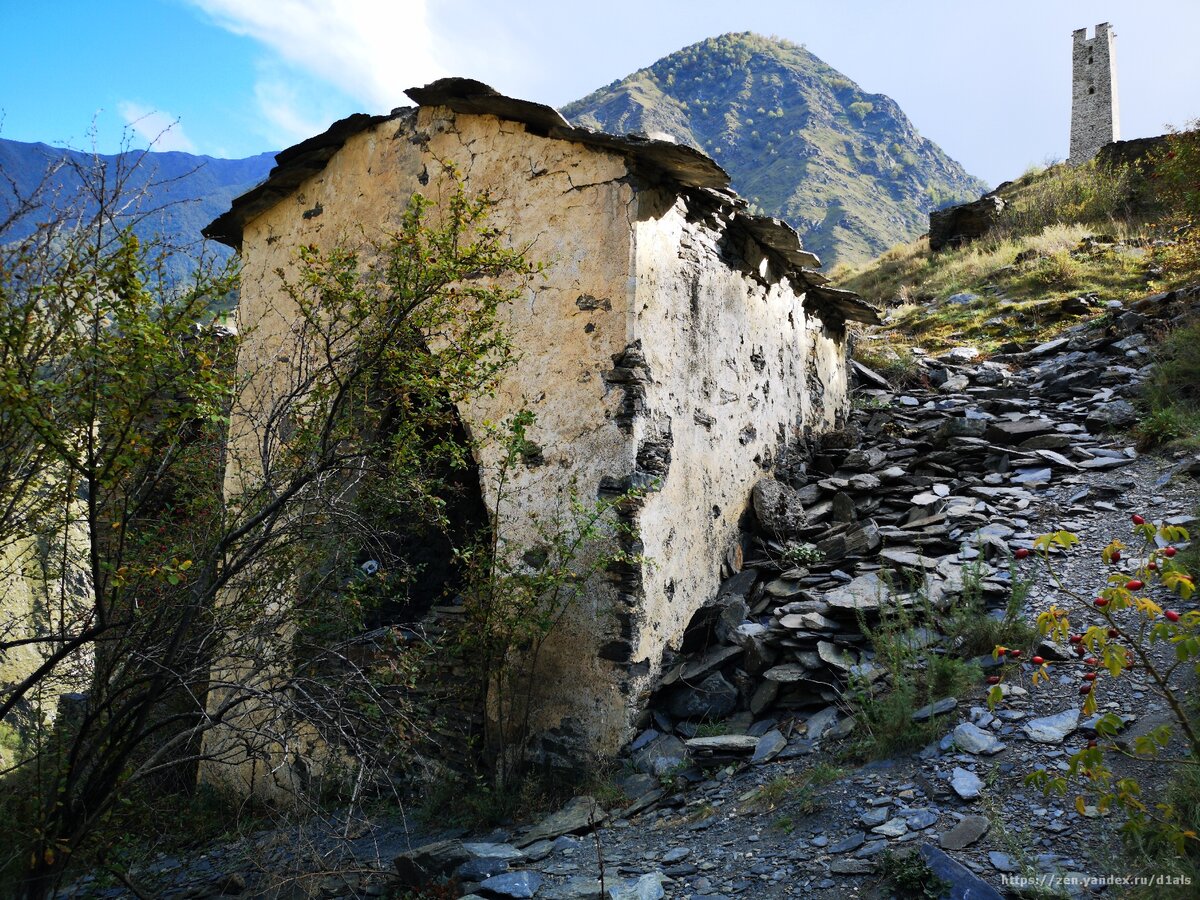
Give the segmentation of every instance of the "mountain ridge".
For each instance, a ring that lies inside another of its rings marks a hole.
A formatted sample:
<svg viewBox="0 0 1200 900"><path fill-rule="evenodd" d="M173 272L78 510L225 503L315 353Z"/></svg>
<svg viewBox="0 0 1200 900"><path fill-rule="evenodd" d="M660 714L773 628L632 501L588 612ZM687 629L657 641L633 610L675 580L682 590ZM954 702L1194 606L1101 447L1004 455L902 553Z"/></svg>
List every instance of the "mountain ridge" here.
<svg viewBox="0 0 1200 900"><path fill-rule="evenodd" d="M863 261L924 232L931 209L980 196L988 185L970 175L935 144L919 134L895 101L883 94L870 93L799 45L742 31L699 41L561 108L563 115L574 123L614 133L633 131L665 133L710 155L730 173L734 188L760 211L780 217L797 229L806 248L818 253L826 263Z"/></svg>
<svg viewBox="0 0 1200 900"><path fill-rule="evenodd" d="M45 199L43 209L60 201L74 202L85 180L103 174L105 185L111 190L123 178L122 199L136 201L122 216L141 240L162 237L168 248L176 251L168 267L173 278L184 277L190 269L189 253L201 240L201 229L230 206L231 200L264 179L274 164L274 151L232 160L177 151L130 150L114 154L101 154L51 146L42 142L24 142L0 138L0 174L8 182L0 196L0 222L21 198L27 198L41 187ZM5 240L19 240L33 232L42 216L24 216L7 230ZM210 244L210 252L223 260L232 254L227 248ZM88 214L95 211L95 204L84 203Z"/></svg>
<svg viewBox="0 0 1200 900"><path fill-rule="evenodd" d="M708 154L730 174L733 188L750 202L752 211L779 217L797 229L805 248L818 254L825 264L866 261L925 232L928 213L939 206L974 198L988 189L933 143L919 134L894 100L883 94L870 94L799 45L746 32L711 37L677 51L560 109L572 123L611 133L661 133ZM128 151L122 154L96 154L0 138L0 170L20 193L32 191L45 172L60 166L50 186L61 193L71 189L73 168L103 165L110 174L140 157L128 186L134 193L150 186L149 211L134 228L140 238L164 234L172 245L187 247L199 242L201 229L230 208L232 200L265 179L276 160L274 151L234 160L174 151ZM12 198L0 193L0 219Z"/></svg>

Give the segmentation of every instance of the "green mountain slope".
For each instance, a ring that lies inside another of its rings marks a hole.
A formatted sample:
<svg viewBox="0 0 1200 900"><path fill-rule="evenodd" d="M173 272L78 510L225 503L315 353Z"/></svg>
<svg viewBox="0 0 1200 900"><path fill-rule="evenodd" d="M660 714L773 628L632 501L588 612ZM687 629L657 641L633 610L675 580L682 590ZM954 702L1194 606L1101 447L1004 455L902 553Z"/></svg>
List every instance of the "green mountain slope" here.
<svg viewBox="0 0 1200 900"><path fill-rule="evenodd" d="M0 139L0 222L6 222L20 199L30 198L41 184L40 202L51 208L80 204L77 214L94 215L94 204L87 199L84 181L104 173L104 183L112 190L118 178L122 184L123 207L118 223L131 226L140 239L158 241L175 250L167 269L174 278L184 278L192 269L192 256L200 251L201 229L229 207L231 200L264 179L274 163L273 152L234 161L179 152L151 152L135 151L112 155L99 155L34 143ZM43 207L10 223L0 238L9 242L29 235L52 213ZM233 252L221 245L210 244L206 251L223 260Z"/></svg>
<svg viewBox="0 0 1200 900"><path fill-rule="evenodd" d="M807 249L817 252L825 263L863 261L926 231L929 211L944 204L975 198L988 188L931 142L918 134L896 103L885 95L864 93L855 83L798 45L744 32L712 38L683 49L562 109L571 122L610 132L664 132L711 155L730 173L734 188L763 212L783 218L797 229Z"/></svg>

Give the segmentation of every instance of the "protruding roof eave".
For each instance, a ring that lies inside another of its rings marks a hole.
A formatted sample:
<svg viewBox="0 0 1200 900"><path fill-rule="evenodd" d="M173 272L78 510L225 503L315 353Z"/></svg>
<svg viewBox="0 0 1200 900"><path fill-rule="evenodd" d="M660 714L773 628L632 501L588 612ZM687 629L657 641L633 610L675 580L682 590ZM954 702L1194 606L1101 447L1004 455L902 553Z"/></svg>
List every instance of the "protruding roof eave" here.
<svg viewBox="0 0 1200 900"><path fill-rule="evenodd" d="M806 305L811 304L817 314L823 321L830 322L831 317L846 321L854 321L871 325L879 325L882 321L877 310L852 291L820 285L810 287L806 299Z"/></svg>
<svg viewBox="0 0 1200 900"><path fill-rule="evenodd" d="M324 132L283 150L275 156L276 164L263 182L233 200L231 207L202 230L203 235L240 251L244 227L252 219L273 206L293 191L305 179L323 170L328 161L345 143L350 137L389 119L396 118L412 108L400 108L387 115L372 115L356 113L335 122Z"/></svg>

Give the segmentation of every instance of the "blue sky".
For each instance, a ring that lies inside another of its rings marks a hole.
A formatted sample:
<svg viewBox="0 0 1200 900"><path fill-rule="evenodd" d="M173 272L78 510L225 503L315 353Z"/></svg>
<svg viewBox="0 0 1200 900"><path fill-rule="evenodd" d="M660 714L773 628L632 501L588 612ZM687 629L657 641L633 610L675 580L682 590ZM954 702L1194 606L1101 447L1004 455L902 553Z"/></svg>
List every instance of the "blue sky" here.
<svg viewBox="0 0 1200 900"><path fill-rule="evenodd" d="M1123 137L1151 135L1200 115L1200 56L1193 47L1200 30L1200 4L1193 0L820 0L656 2L617 0L602 3L445 0L0 0L0 29L6 50L0 57L0 137L111 151L126 137L135 145L237 158L280 148L322 130L333 120L354 111L380 112L407 103L403 89L449 74L473 76L513 95L560 106L698 40L724 32L750 30L799 42L867 90L893 96L917 128L990 184L1019 175L1028 165L1066 156L1068 133L1071 30L1108 20L1115 25Z"/></svg>

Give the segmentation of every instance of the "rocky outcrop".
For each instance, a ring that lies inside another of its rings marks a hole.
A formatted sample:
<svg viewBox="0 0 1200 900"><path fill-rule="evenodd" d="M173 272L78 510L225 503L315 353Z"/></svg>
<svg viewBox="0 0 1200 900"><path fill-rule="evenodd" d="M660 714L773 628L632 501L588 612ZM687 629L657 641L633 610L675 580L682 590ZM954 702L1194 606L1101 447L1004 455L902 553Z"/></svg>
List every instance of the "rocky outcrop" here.
<svg viewBox="0 0 1200 900"><path fill-rule="evenodd" d="M999 196L988 194L976 201L932 211L929 216L929 242L931 250L952 249L980 238L994 226L1005 206L1005 201Z"/></svg>

